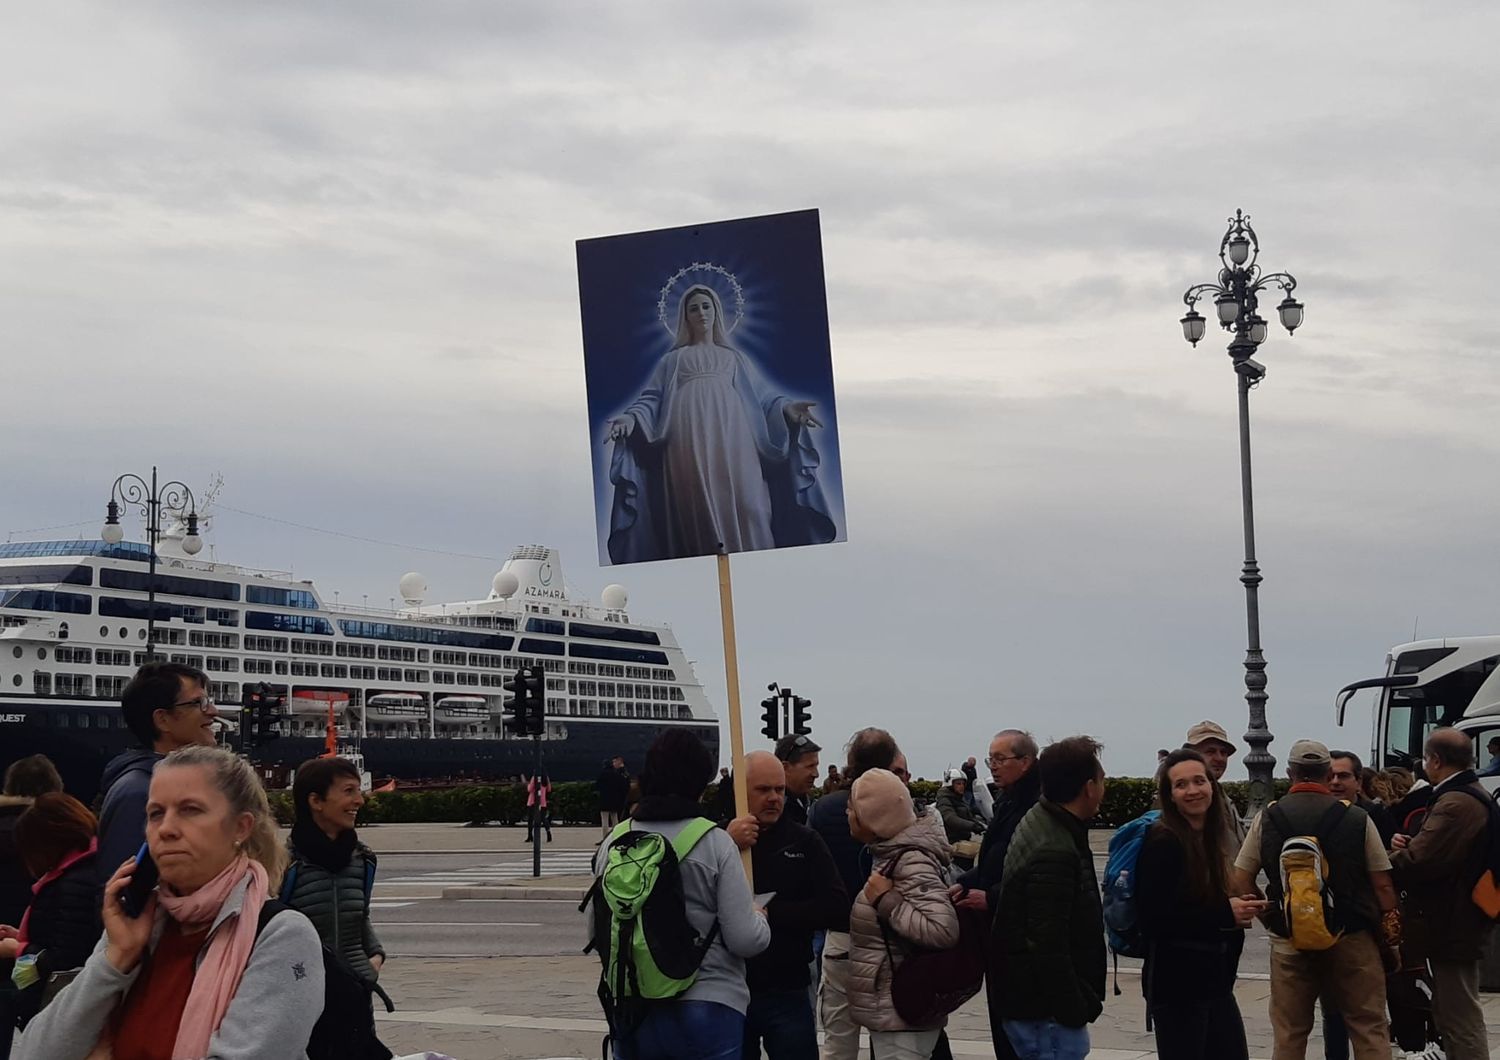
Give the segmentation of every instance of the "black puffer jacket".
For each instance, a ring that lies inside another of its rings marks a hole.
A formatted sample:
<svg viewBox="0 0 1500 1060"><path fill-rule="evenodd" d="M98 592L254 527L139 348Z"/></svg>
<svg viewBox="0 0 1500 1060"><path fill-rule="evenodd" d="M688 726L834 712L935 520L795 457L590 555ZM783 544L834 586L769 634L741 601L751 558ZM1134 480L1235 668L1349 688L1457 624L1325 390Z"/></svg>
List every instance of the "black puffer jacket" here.
<svg viewBox="0 0 1500 1060"><path fill-rule="evenodd" d="M15 846L13 835L16 821L30 806L33 799L0 795L0 923L16 926L32 898L30 889L34 878L25 870Z"/></svg>
<svg viewBox="0 0 1500 1060"><path fill-rule="evenodd" d="M33 897L27 927L27 953L35 954L41 981L23 993L17 1007L23 1021L36 1013L45 984L53 973L83 967L102 935L100 888L97 884L95 855L89 854L77 860Z"/></svg>
<svg viewBox="0 0 1500 1060"><path fill-rule="evenodd" d="M359 842L348 865L335 874L301 857L290 840L287 845L290 862L285 880L290 880L290 889L283 882L281 900L308 918L316 928L323 944L343 959L356 974L369 983L375 983L379 975L369 961L372 956L386 954L371 925L366 890L366 872L373 872L377 856L367 847Z"/></svg>
<svg viewBox="0 0 1500 1060"><path fill-rule="evenodd" d="M956 792L950 783L943 786L936 800L936 807L941 817L948 841L954 843L971 839L975 835L985 832L985 824L975 811L968 806L963 797Z"/></svg>

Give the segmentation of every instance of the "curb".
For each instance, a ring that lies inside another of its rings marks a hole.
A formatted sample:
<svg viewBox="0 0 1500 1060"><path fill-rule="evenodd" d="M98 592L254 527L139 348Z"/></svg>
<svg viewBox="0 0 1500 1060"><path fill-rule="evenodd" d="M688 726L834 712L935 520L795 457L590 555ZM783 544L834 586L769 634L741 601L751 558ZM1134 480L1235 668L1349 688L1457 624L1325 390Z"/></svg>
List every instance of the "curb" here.
<svg viewBox="0 0 1500 1060"><path fill-rule="evenodd" d="M585 889L568 887L526 886L461 886L442 889L441 896L443 900L466 899L549 901L571 902L575 905L581 903L586 893Z"/></svg>

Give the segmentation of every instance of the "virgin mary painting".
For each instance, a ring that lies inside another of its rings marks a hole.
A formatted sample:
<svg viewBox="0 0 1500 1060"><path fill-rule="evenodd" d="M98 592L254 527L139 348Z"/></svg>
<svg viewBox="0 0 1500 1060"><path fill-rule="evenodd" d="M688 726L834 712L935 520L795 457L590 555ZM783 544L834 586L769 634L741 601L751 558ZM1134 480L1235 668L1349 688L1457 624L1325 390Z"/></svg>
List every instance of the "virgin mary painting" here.
<svg viewBox="0 0 1500 1060"><path fill-rule="evenodd" d="M607 546L612 563L624 563L834 541L838 531L818 479L820 459L813 433L823 426L812 413L814 403L779 393L749 357L728 343L721 300L711 287L694 284L679 301L675 339L633 401L607 423L607 444L612 444L608 479L613 488Z"/></svg>

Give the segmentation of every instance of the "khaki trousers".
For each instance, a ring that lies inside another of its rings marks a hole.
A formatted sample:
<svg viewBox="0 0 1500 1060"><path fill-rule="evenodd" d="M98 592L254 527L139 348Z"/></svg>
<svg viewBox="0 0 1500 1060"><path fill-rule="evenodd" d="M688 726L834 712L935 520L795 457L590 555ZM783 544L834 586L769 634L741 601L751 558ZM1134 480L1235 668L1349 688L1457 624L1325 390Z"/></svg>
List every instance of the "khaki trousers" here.
<svg viewBox="0 0 1500 1060"><path fill-rule="evenodd" d="M854 1021L849 1008L847 995L850 937L848 933L829 931L826 936L821 979L819 987L819 1015L824 1037L821 1055L822 1060L859 1060L861 1027Z"/></svg>
<svg viewBox="0 0 1500 1060"><path fill-rule="evenodd" d="M1448 1060L1489 1060L1489 1053L1485 1021L1479 998L1479 962L1453 962L1430 960L1433 977L1433 1018L1442 1037L1442 1044Z"/></svg>
<svg viewBox="0 0 1500 1060"><path fill-rule="evenodd" d="M934 1029L921 1031L873 1031L870 1036L872 1060L929 1060L941 1031Z"/></svg>
<svg viewBox="0 0 1500 1060"><path fill-rule="evenodd" d="M1273 1060L1305 1060L1308 1037L1313 1028L1319 996L1323 997L1343 1015L1354 1060L1390 1060L1391 1050L1385 1007L1385 975L1376 941L1368 931L1346 936L1326 951L1294 951L1278 940L1274 942L1271 955L1271 989L1270 1012L1274 1035Z"/></svg>

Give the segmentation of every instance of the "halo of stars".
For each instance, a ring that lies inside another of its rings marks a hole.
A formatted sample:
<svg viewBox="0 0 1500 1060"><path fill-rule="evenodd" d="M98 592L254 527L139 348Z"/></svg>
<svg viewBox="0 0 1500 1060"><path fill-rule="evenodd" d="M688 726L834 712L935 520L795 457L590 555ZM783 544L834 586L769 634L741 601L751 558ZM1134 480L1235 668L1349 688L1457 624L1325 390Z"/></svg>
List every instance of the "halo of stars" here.
<svg viewBox="0 0 1500 1060"><path fill-rule="evenodd" d="M733 323L727 323L726 334L732 333L744 316L746 300L743 290L734 274L723 266L710 262L695 262L680 269L669 278L660 290L657 307L658 311L658 319L669 335L675 336L676 332L675 324L668 321L667 314L668 298L674 286L691 272L709 272L723 277L732 288L734 299L734 314Z"/></svg>

